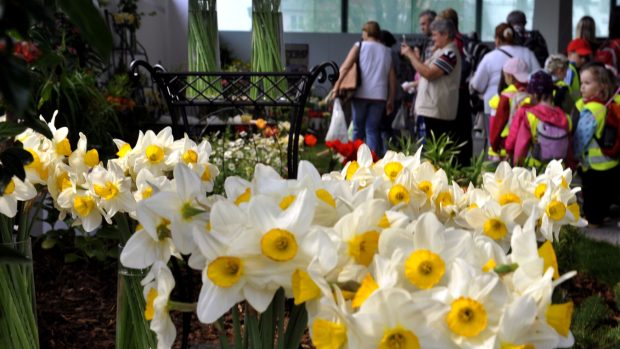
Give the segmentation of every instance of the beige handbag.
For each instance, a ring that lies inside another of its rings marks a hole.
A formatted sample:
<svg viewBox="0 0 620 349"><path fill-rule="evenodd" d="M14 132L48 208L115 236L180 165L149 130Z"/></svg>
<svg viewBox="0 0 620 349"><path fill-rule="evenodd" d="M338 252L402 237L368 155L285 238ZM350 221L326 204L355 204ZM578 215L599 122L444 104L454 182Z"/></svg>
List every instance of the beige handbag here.
<svg viewBox="0 0 620 349"><path fill-rule="evenodd" d="M343 77L340 86L340 97L345 101L349 100L354 95L356 90L361 84L361 72L359 64L359 59L362 45L362 41L359 41L359 46L356 62L354 62L351 68Z"/></svg>

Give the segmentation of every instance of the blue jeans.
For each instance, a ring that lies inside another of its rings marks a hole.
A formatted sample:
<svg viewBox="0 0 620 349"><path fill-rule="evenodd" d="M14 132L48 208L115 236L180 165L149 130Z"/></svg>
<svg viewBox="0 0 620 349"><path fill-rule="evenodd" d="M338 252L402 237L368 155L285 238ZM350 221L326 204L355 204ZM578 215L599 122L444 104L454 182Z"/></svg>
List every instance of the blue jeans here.
<svg viewBox="0 0 620 349"><path fill-rule="evenodd" d="M383 149L382 140L380 132L380 128L381 120L384 114L386 103L385 101L375 101L359 99L353 99L352 102L353 128L353 140L360 139L364 141L372 151L374 151L378 157L383 156Z"/></svg>

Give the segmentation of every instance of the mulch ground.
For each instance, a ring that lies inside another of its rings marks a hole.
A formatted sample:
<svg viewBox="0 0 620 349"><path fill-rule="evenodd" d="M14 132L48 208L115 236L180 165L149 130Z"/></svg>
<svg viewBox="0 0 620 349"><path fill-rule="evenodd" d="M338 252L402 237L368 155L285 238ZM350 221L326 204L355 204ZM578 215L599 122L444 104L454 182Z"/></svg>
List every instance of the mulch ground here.
<svg viewBox="0 0 620 349"><path fill-rule="evenodd" d="M44 250L35 245L33 253L35 257L35 276L38 319L41 348L60 349L82 348L97 349L108 349L115 347L115 333L117 270L114 262L83 261L74 263L64 263L64 255L57 250ZM563 285L568 297L578 305L586 298L594 294L600 294L614 312L613 319L620 322L620 312L616 307L612 290L607 286L588 276L580 274ZM217 336L215 329L211 326L204 325L198 322L195 314L192 314L191 329L189 336L190 348L216 348ZM177 340L174 347L181 348L182 315L177 313L172 316L177 326ZM311 348L307 335L301 347ZM195 280L195 291L199 290L200 280L198 275Z"/></svg>

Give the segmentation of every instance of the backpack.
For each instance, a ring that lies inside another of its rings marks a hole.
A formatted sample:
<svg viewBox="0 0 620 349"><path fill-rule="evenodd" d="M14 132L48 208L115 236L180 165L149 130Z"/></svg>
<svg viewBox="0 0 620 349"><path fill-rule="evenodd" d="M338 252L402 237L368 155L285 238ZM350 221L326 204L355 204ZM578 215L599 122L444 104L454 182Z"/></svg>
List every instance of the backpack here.
<svg viewBox="0 0 620 349"><path fill-rule="evenodd" d="M561 127L539 120L539 121L536 127L536 139L533 145L532 156L536 159L544 162L556 159L564 159L567 157L569 144L569 131Z"/></svg>
<svg viewBox="0 0 620 349"><path fill-rule="evenodd" d="M607 105L607 113L605 119L605 123L601 137L597 140L602 152L607 156L613 158L620 158L620 104L613 101Z"/></svg>
<svg viewBox="0 0 620 349"><path fill-rule="evenodd" d="M474 32L466 36L467 41L463 48L464 54L464 61L468 63L470 68L469 73L465 78L466 83L469 84L483 58L491 49L479 40L477 33ZM480 112L484 111L484 101L475 93L471 93L469 102L473 112Z"/></svg>
<svg viewBox="0 0 620 349"><path fill-rule="evenodd" d="M604 64L615 69L616 75L620 70L620 39L611 39L603 43L599 49L595 51L595 56L594 60Z"/></svg>

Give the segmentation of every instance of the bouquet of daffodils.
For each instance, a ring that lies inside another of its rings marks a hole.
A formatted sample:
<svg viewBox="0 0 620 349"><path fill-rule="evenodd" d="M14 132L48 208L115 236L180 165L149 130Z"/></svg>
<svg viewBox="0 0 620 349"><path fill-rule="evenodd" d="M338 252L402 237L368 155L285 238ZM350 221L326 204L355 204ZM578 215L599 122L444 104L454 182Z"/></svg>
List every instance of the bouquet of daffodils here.
<svg viewBox="0 0 620 349"><path fill-rule="evenodd" d="M203 170L179 160L173 168L173 178L150 177L150 196L138 202L135 209L140 228L132 235L120 257L124 266L151 269L143 282L150 328L157 333L158 348L171 348L176 332L168 312L179 306L169 298L176 282L167 265L171 258L187 257L191 267L201 271L203 284L196 306L197 317L204 323L214 323L243 300L259 313L266 311L280 288L298 306L306 307L312 343L318 348L545 348L570 347L574 341L569 329L573 303L552 304L553 288L574 275L574 271L560 276L551 240L557 239L562 225L584 226L575 195L579 188L570 189L571 170L564 170L560 162L552 161L542 173L501 163L494 173L484 173L483 186L463 188L448 181L444 171L420 160L420 151L413 156L391 152L375 163L367 146L360 146L356 161L349 162L342 171L321 176L311 163L300 161L298 179L284 179L271 167L258 164L250 181L237 177L225 178L225 195L206 197ZM277 339L277 345L284 348L285 335ZM162 152L151 152L141 163Z"/></svg>

